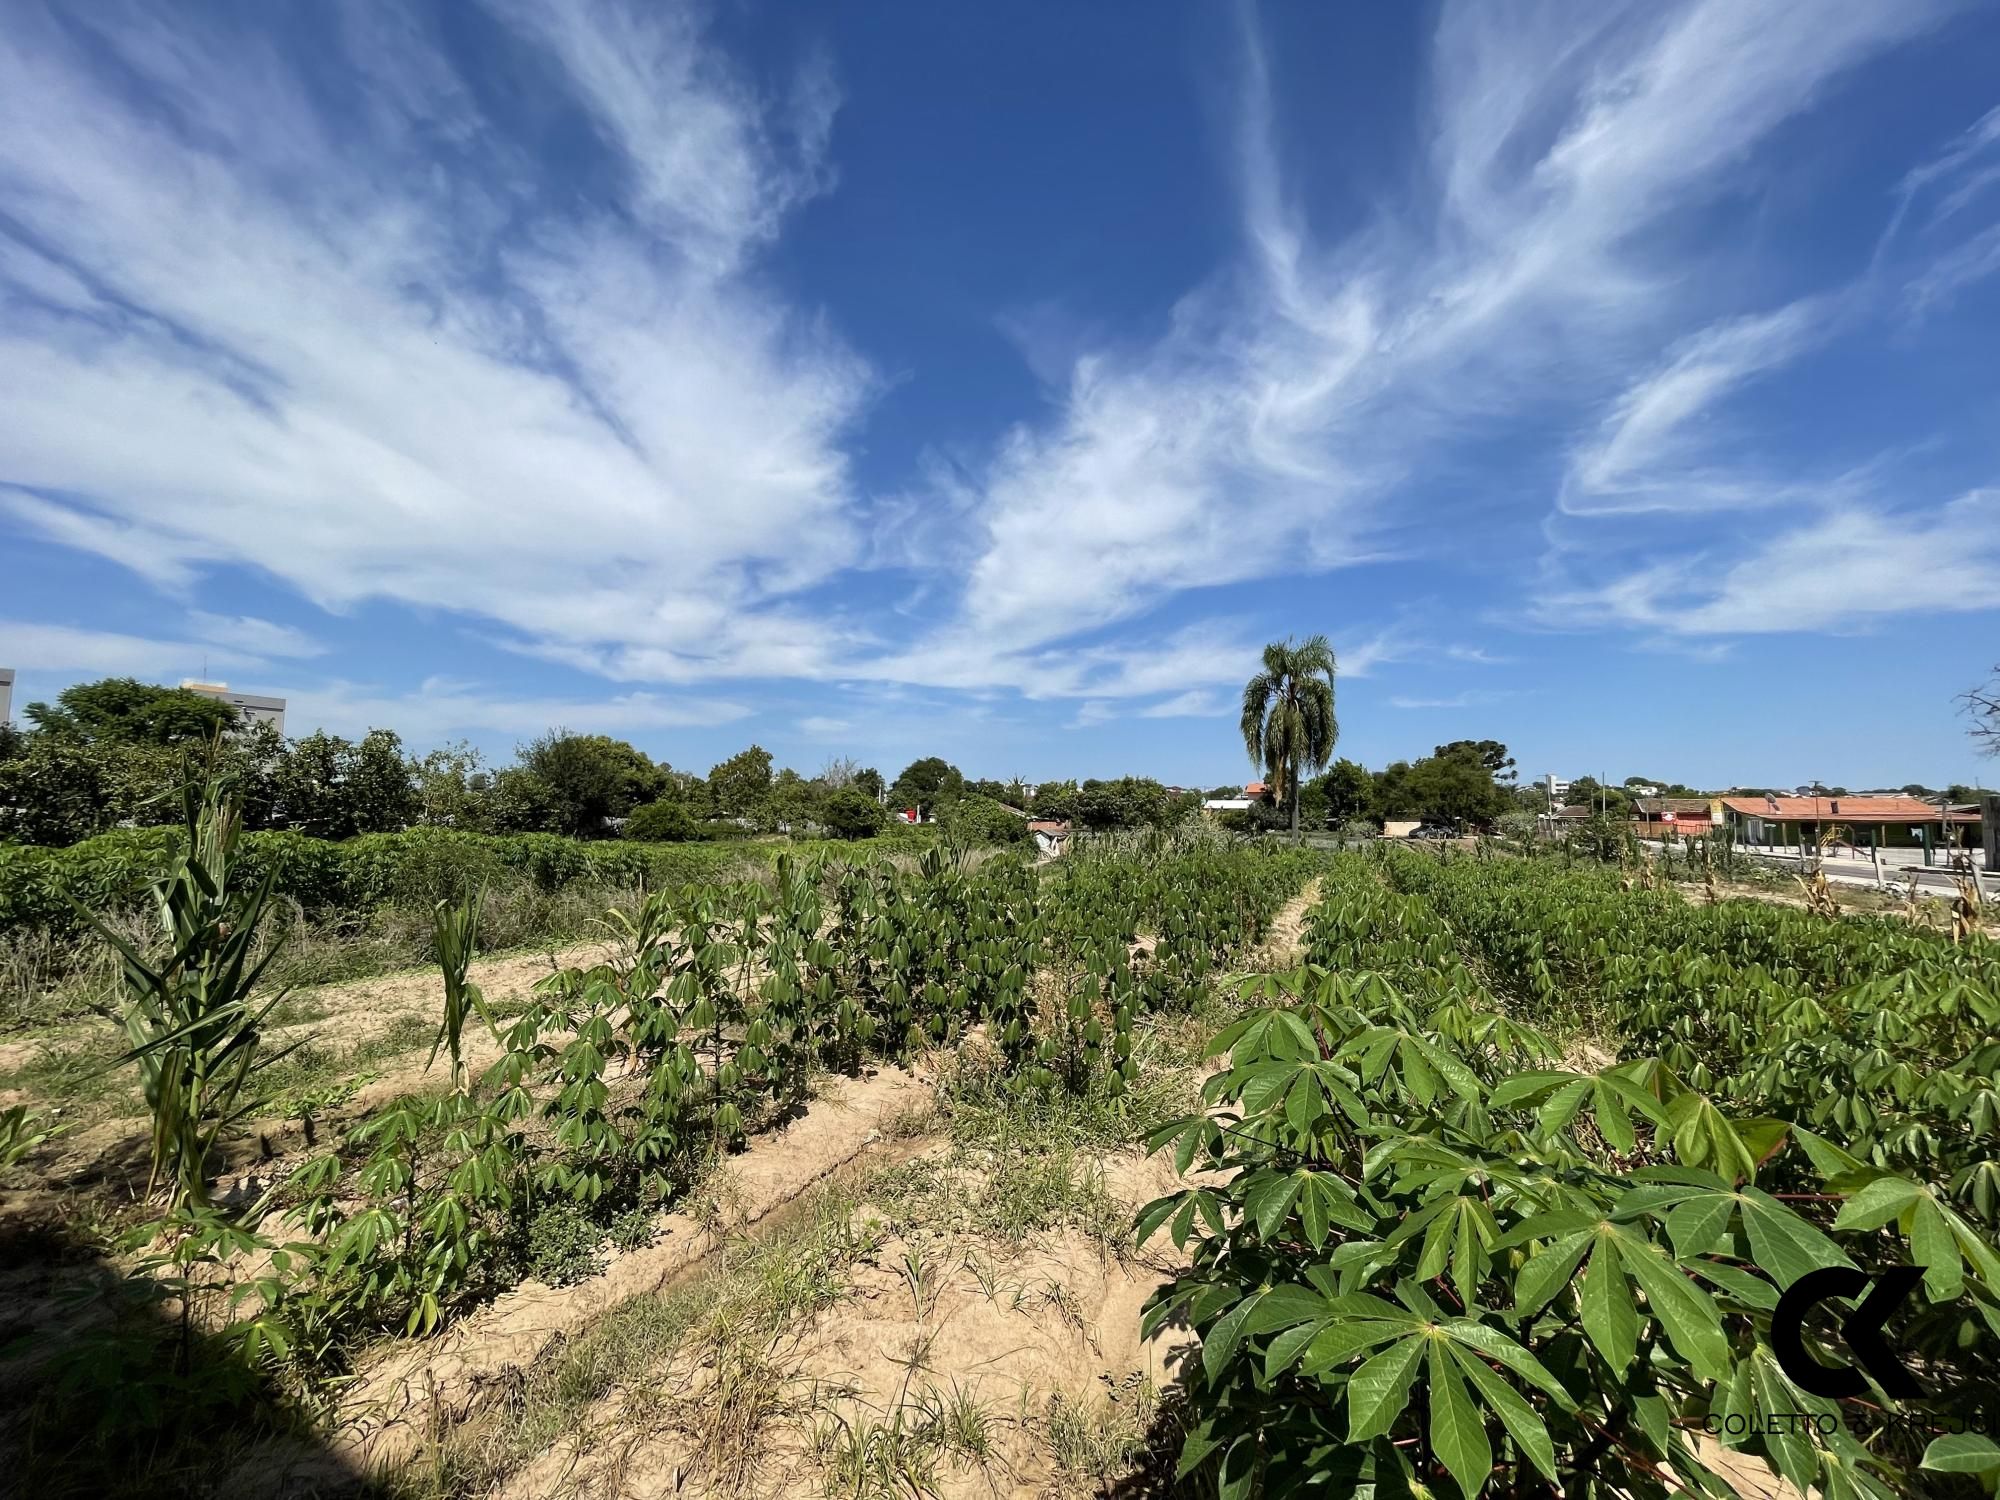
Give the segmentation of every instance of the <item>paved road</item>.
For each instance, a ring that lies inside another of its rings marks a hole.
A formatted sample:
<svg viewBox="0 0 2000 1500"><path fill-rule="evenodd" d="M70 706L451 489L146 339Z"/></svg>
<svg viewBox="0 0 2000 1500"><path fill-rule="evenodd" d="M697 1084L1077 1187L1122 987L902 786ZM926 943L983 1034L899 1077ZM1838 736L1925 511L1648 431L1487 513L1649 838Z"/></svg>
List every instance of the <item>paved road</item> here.
<svg viewBox="0 0 2000 1500"><path fill-rule="evenodd" d="M1881 874L1887 889L1902 890L1912 868L1918 875L1919 893L1928 896L1955 896L1957 888L1949 871L1943 867L1944 855L1936 856L1940 862L1927 869L1921 866L1921 850L1884 850ZM1846 885L1875 886L1876 880L1875 865L1866 852L1851 855L1829 854L1823 863L1828 880ZM1756 858L1778 868L1795 872L1800 868L1801 858L1797 851L1738 845L1736 853ZM2000 899L2000 873L1982 873L1982 887L1988 898ZM1980 850L1969 851L1976 862L1981 858Z"/></svg>

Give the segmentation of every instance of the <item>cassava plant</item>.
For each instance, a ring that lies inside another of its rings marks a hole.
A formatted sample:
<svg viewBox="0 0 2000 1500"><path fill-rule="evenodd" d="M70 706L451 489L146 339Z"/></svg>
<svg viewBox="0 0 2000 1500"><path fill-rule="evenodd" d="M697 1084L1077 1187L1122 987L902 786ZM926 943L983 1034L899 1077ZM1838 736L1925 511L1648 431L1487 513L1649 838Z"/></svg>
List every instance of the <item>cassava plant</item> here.
<svg viewBox="0 0 2000 1500"><path fill-rule="evenodd" d="M1769 1324L1781 1291L1810 1270L1885 1258L1924 1265L1934 1306L1967 1293L1990 1323L2000 1258L1951 1218L1904 1230L1938 1206L1918 1183L1799 1146L1826 1175L1823 1198L1846 1206L1823 1226L1759 1184L1790 1133L1782 1122L1733 1118L1654 1063L1630 1063L1592 1073L1509 1073L1492 1044L1452 1040L1429 1011L1377 976L1310 969L1245 981L1247 998L1267 1002L1215 1038L1228 1063L1204 1088L1205 1110L1156 1131L1151 1144L1217 1175L1148 1205L1137 1222L1141 1239L1165 1228L1193 1263L1148 1303L1145 1333L1184 1319L1203 1341L1181 1471L1210 1474L1222 1496L1363 1493L1630 1497L1736 1493L1695 1440L1702 1427L1763 1458L1800 1489L1836 1498L1909 1494L1920 1455L1898 1456L1858 1441L1834 1403L1796 1387L1773 1351Z"/></svg>

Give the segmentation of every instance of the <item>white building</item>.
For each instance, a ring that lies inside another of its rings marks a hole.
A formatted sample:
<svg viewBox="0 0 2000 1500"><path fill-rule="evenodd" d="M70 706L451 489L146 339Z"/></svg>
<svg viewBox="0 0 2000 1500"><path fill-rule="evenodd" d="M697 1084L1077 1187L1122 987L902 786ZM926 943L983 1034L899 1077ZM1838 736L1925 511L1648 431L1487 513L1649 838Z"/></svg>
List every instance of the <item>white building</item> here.
<svg viewBox="0 0 2000 1500"><path fill-rule="evenodd" d="M0 724L11 722L11 697L15 676L14 669L0 667Z"/></svg>
<svg viewBox="0 0 2000 1500"><path fill-rule="evenodd" d="M1558 777L1550 773L1543 781L1551 806L1559 806L1564 804L1572 784L1570 780Z"/></svg>
<svg viewBox="0 0 2000 1500"><path fill-rule="evenodd" d="M251 695L231 691L225 683L208 683L185 678L180 684L182 688L227 704L236 709L241 720L247 724L268 724L282 737L285 729L286 699Z"/></svg>

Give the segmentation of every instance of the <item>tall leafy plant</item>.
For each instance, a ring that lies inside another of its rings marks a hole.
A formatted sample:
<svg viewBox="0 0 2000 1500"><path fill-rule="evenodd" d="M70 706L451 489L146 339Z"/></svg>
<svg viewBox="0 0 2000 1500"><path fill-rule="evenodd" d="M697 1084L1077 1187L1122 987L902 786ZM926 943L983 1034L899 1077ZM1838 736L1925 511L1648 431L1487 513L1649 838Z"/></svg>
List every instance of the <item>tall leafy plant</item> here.
<svg viewBox="0 0 2000 1500"><path fill-rule="evenodd" d="M1146 1334L1185 1321L1203 1342L1182 1472L1211 1467L1223 1497L1315 1493L1504 1494L1628 1497L1734 1493L1694 1438L1705 1425L1828 1499L1896 1494L1915 1465L1857 1442L1835 1403L1795 1387L1773 1351L1770 1321L1782 1290L1812 1270L1898 1260L1927 1266L1926 1293L1939 1307L1965 1292L1990 1311L2000 1259L1914 1180L1869 1171L1809 1136L1799 1142L1843 1212L1828 1225L1757 1185L1773 1155L1788 1148L1783 1121L1732 1118L1656 1061L1633 1061L1593 1073L1509 1072L1499 1032L1463 1027L1461 1005L1405 996L1378 976L1309 969L1247 981L1250 998L1268 1002L1217 1036L1228 1063L1205 1087L1205 1109L1154 1134L1183 1171L1199 1162L1215 1175L1147 1206L1138 1220L1141 1239L1166 1228L1192 1265L1148 1303Z"/></svg>
<svg viewBox="0 0 2000 1500"><path fill-rule="evenodd" d="M164 951L158 958L91 916L91 921L120 954L125 1001L122 1021L131 1046L122 1059L137 1063L152 1118L149 1192L166 1183L173 1207L208 1208L207 1163L221 1136L256 1104L250 1080L276 1056L260 1053L264 1023L283 992L259 998L258 983L280 947L274 942L260 958L254 957L258 933L271 902L272 876L247 889L236 878L234 859L241 822L222 776L193 777L191 767L178 791L187 846L153 890Z"/></svg>

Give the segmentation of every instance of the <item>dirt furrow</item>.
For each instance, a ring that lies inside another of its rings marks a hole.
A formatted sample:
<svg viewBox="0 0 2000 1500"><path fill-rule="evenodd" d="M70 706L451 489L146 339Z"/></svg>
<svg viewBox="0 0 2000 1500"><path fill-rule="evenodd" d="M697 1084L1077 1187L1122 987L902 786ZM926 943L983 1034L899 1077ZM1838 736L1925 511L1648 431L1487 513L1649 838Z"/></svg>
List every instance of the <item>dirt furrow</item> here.
<svg viewBox="0 0 2000 1500"><path fill-rule="evenodd" d="M885 1068L864 1079L833 1082L801 1117L779 1130L755 1138L745 1152L724 1163L706 1195L713 1211L700 1216L676 1212L662 1218L654 1245L614 1255L603 1274L560 1290L529 1281L429 1343L399 1347L361 1375L344 1399L336 1454L371 1471L407 1457L440 1422L461 1420L481 1397L542 1355L557 1339L573 1334L629 1298L660 1291L691 1271L733 1231L766 1218L842 1167L893 1144L902 1122L922 1111L932 1097L928 1083L897 1068Z"/></svg>

